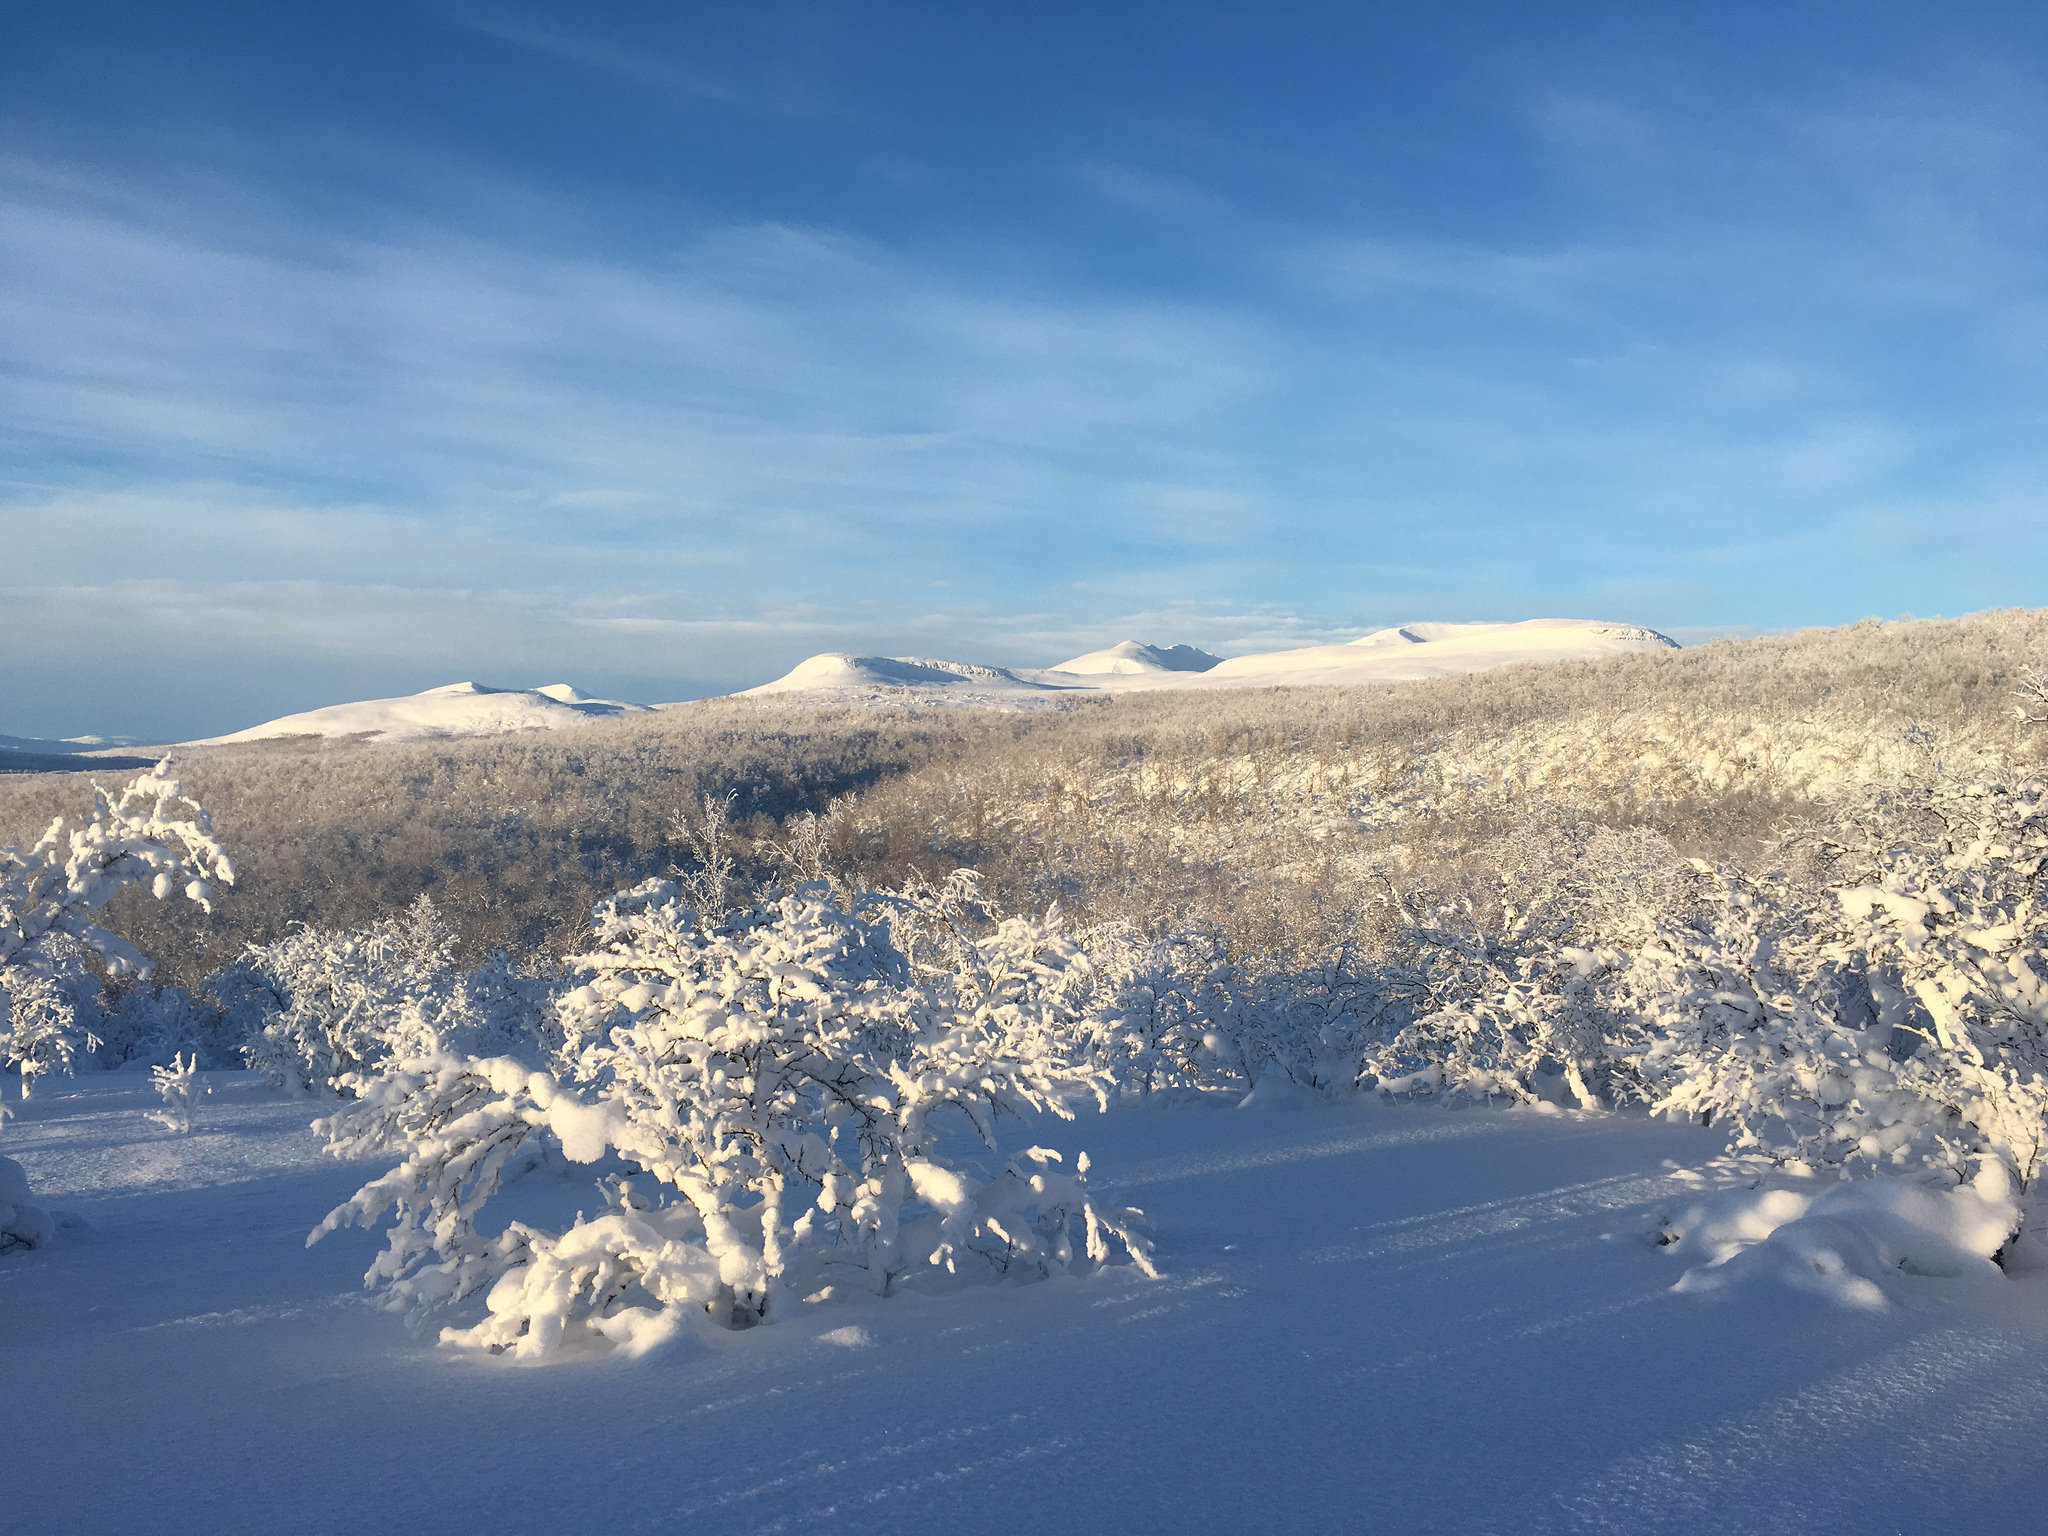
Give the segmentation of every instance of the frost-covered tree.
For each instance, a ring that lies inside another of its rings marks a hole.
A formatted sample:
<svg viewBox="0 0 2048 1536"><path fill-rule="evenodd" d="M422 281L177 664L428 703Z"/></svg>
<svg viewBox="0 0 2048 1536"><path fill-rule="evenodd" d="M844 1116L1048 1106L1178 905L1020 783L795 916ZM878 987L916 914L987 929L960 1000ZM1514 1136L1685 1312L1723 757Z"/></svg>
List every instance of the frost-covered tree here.
<svg viewBox="0 0 2048 1536"><path fill-rule="evenodd" d="M249 1063L294 1089L325 1094L340 1091L388 1059L428 1054L438 1047L482 1055L512 1053L539 1057L551 1028L553 984L521 973L499 954L474 971L462 973L453 960L454 940L433 901L423 894L404 912L352 934L304 928L285 939L250 951L239 974L214 981L251 1011L264 1015L267 998L276 1002L244 1050Z"/></svg>
<svg viewBox="0 0 2048 1536"><path fill-rule="evenodd" d="M32 963L0 967L0 1042L4 1042L7 1060L21 1075L23 1097L31 1096L38 1077L73 1074L79 1063L101 1047L100 978L90 967L85 949L69 934L51 934L38 947Z"/></svg>
<svg viewBox="0 0 2048 1536"><path fill-rule="evenodd" d="M79 1001L79 980L87 958L116 976L145 977L150 964L128 941L101 926L94 916L122 887L142 882L159 901L177 893L211 912L211 883L232 884L234 868L214 834L208 812L184 796L167 758L116 795L95 784L91 809L76 827L59 815L26 854L16 847L0 848L0 991L7 993L6 1059L23 1072L25 1089L37 1074L70 1070L79 1053L98 1044L87 1021L91 992Z"/></svg>
<svg viewBox="0 0 2048 1536"><path fill-rule="evenodd" d="M951 1151L945 1120L994 1152L998 1117L1042 1110L1069 1116L1076 1097L1106 1098L1109 1074L1093 1060L1077 949L1050 924L1009 919L977 934L960 921L970 890L872 896L841 909L822 885L803 886L718 922L706 922L668 882L652 882L599 909L590 950L571 961L584 983L562 1000L567 1072L559 1077L504 1060L423 1057L361 1086L362 1103L323 1124L337 1151L400 1143L407 1159L330 1215L317 1233L394 1216L390 1243L368 1278L419 1315L488 1286L486 1318L443 1339L538 1356L577 1336L642 1347L696 1313L739 1327L851 1283L885 1295L916 1274L1018 1278L1110 1258L1113 1244L1149 1270L1148 1249L1125 1213L1102 1209L1087 1191L1085 1161L1068 1173L1047 1150L1025 1148L990 1177ZM617 1185L606 1210L557 1234L514 1223L495 1236L480 1235L476 1215L529 1135L545 1127L574 1163L618 1155L661 1193Z"/></svg>
<svg viewBox="0 0 2048 1536"><path fill-rule="evenodd" d="M1897 1074L1910 1089L1946 1110L1950 1121L1937 1136L1941 1160L1958 1171L1985 1155L2002 1159L2024 1189L2038 1176L2048 1144L2048 781L2023 776L1998 780L1951 778L1888 796L1881 830L1893 832L1859 848L1840 842L1831 851L1863 879L1839 887L1838 952L1893 980L1879 998L1882 1021L1905 1046Z"/></svg>
<svg viewBox="0 0 2048 1536"><path fill-rule="evenodd" d="M1695 898L1685 862L1653 832L1599 829L1578 817L1548 809L1480 851L1477 859L1489 876L1474 893L1431 907L1407 898L1402 944L1407 956L1410 1022L1367 1053L1363 1071L1388 1092L1431 1093L1526 1103L1566 1100L1583 1109L1614 1107L1646 1096L1635 1064L1644 1040L1644 1022L1630 1001L1615 996L1612 979L1630 960L1623 947L1636 945L1665 922L1683 921Z"/></svg>

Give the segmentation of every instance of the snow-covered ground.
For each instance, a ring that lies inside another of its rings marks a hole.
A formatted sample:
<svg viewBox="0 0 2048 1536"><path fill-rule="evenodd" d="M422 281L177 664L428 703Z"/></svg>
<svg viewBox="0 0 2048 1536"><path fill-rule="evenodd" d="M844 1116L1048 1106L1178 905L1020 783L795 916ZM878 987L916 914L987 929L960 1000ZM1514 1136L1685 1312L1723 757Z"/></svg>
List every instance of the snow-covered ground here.
<svg viewBox="0 0 2048 1536"><path fill-rule="evenodd" d="M193 745L229 744L296 736L363 736L389 742L576 727L596 720L649 711L650 706L593 698L569 684L554 684L531 690L496 689L467 681L430 689L414 695L329 706L286 716Z"/></svg>
<svg viewBox="0 0 2048 1536"><path fill-rule="evenodd" d="M645 1357L524 1366L417 1343L357 1290L378 1239L352 1230L306 1248L305 1233L377 1166L327 1159L304 1127L312 1111L243 1074L218 1074L187 1138L148 1122L148 1077L125 1073L48 1082L0 1136L42 1200L85 1221L49 1247L0 1256L0 1509L20 1532L703 1531L1077 1532L2013 1532L2036 1529L2048 1474L2048 1285L2039 1275L1886 1273L1862 1306L1758 1272L1727 1285L1676 1290L1700 1236L1660 1249L1645 1236L1712 1196L1716 1134L1628 1117L1382 1106L1138 1109L1011 1133L1095 1156L1097 1190L1148 1209L1164 1279L1119 1270L1025 1287L822 1305L750 1333L701 1332ZM539 1172L501 1196L554 1217L597 1204L584 1171Z"/></svg>

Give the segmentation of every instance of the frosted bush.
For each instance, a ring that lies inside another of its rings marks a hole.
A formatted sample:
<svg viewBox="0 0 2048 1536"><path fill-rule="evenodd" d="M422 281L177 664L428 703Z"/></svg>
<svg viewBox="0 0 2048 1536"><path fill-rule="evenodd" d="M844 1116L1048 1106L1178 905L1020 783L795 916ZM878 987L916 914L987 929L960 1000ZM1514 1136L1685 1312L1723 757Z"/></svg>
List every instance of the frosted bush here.
<svg viewBox="0 0 2048 1536"><path fill-rule="evenodd" d="M344 935L310 927L248 953L246 965L270 981L281 1001L281 1010L244 1049L249 1064L294 1090L329 1092L344 1078L390 1056L419 1053L430 1045L431 1027L425 1015L430 1000L448 988L453 976L452 940L430 898L421 895L405 912L361 931Z"/></svg>
<svg viewBox="0 0 2048 1536"><path fill-rule="evenodd" d="M194 1053L185 1057L174 1056L170 1065L153 1067L151 1081L164 1102L161 1108L150 1113L150 1118L175 1134L190 1134L193 1114L200 1099L211 1092L211 1088L198 1076L198 1056Z"/></svg>
<svg viewBox="0 0 2048 1536"><path fill-rule="evenodd" d="M1074 1098L1106 1100L1111 1079L1090 1053L1094 1030L1076 948L1050 924L1013 919L971 931L972 882L834 905L824 885L806 885L713 925L664 882L653 882L600 908L590 950L570 962L583 983L561 1000L566 1071L558 1077L506 1059L418 1058L359 1085L363 1102L321 1124L337 1152L403 1145L406 1161L331 1214L316 1232L393 1217L389 1244L367 1278L417 1317L484 1290L487 1316L473 1327L444 1329L444 1341L538 1356L578 1339L643 1348L693 1316L744 1327L851 1284L885 1296L913 1277L1022 1278L1109 1260L1118 1249L1149 1273L1148 1249L1125 1213L1100 1208L1087 1191L1085 1159L1069 1173L1044 1149L1025 1149L990 1177L949 1151L945 1119L994 1152L999 1117L1042 1110L1069 1116ZM476 1217L529 1137L544 1129L576 1164L615 1156L654 1184L655 1198L617 1183L605 1211L556 1234L513 1222L495 1236L480 1233Z"/></svg>
<svg viewBox="0 0 2048 1536"><path fill-rule="evenodd" d="M1409 959L1412 1020L1366 1054L1361 1071L1389 1093L1431 1093L1532 1104L1564 1100L1588 1110L1636 1102L1647 1095L1638 1062L1646 1042L1646 1025L1634 1000L1619 995L1616 979L1632 962L1624 950L1665 925L1682 921L1697 898L1685 864L1664 840L1644 830L1610 832L1554 807L1539 807L1527 822L1477 853L1489 887L1450 904L1420 910L1410 901L1402 942Z"/></svg>
<svg viewBox="0 0 2048 1536"><path fill-rule="evenodd" d="M241 973L214 982L264 1019L243 1050L249 1063L287 1087L324 1094L353 1091L349 1086L388 1060L423 1056L437 1049L476 1055L517 1054L539 1061L558 1037L553 1021L554 983L521 973L500 953L472 972L460 972L453 960L454 940L433 901L422 894L405 912L352 934L305 928L278 943L250 950ZM263 1008L274 997L274 1012Z"/></svg>
<svg viewBox="0 0 2048 1536"><path fill-rule="evenodd" d="M158 901L177 893L211 912L212 882L233 883L233 866L213 833L208 813L184 795L166 760L115 795L95 784L92 808L78 827L59 815L29 851L0 846L0 990L8 1007L0 1020L6 1062L22 1073L25 1093L38 1075L71 1071L79 1056L98 1046L97 980L87 962L95 962L115 976L146 977L150 964L128 941L101 926L93 916L124 886L145 882Z"/></svg>
<svg viewBox="0 0 2048 1536"><path fill-rule="evenodd" d="M1937 1138L1940 1159L1960 1175L1980 1157L2001 1159L2024 1188L2039 1175L2048 1138L2048 850L2048 782L2022 778L1976 782L1950 778L1888 798L1884 830L1905 822L1911 840L1883 836L1863 854L1862 882L1839 888L1838 949L1898 978L1881 1000L1881 1020L1912 1049L1897 1068L1900 1079L1950 1117ZM1856 855L1844 846L1843 861L1853 866Z"/></svg>
<svg viewBox="0 0 2048 1536"><path fill-rule="evenodd" d="M23 1097L32 1095L37 1079L51 1075L69 1075L101 1046L101 1018L97 998L101 982L88 966L83 948L67 934L46 937L32 963L0 967L0 1043L4 1043L7 1060L21 1075Z"/></svg>

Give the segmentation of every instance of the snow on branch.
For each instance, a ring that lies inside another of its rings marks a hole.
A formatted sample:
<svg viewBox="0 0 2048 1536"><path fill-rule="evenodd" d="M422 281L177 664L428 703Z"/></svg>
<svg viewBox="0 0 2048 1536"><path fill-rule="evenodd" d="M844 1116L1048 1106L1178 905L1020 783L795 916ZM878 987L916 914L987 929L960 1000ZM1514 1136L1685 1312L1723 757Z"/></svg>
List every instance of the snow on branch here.
<svg viewBox="0 0 2048 1536"><path fill-rule="evenodd" d="M159 901L176 893L210 913L213 884L232 884L236 874L205 810L184 795L167 758L115 795L95 783L91 811L75 828L59 815L29 851L0 846L0 1003L0 1039L8 1061L23 1073L25 1090L41 1073L69 1071L78 1052L98 1045L90 1030L90 997L99 989L85 963L94 959L114 976L146 977L150 963L126 940L97 923L94 916L124 886L145 883Z"/></svg>
<svg viewBox="0 0 2048 1536"><path fill-rule="evenodd" d="M960 1139L995 1152L999 1119L1037 1111L1070 1116L1076 1099L1107 1100L1112 1077L1093 1055L1095 1026L1077 950L1055 923L1009 919L977 933L964 922L964 887L863 897L842 909L819 882L714 920L667 882L651 882L600 907L590 950L570 961L583 983L561 999L562 1072L441 1054L401 1063L360 1086L361 1101L321 1124L337 1152L401 1145L406 1161L331 1214L315 1233L394 1218L388 1246L366 1278L419 1318L487 1288L483 1321L442 1331L445 1342L542 1357L575 1340L644 1350L694 1317L745 1328L855 1285L884 1297L921 1277L1015 1279L1104 1264L1120 1253L1149 1275L1151 1249L1132 1227L1138 1213L1100 1207L1087 1188L1085 1158L1065 1172L1055 1152L1026 1148L990 1178L954 1149ZM603 1212L556 1234L515 1222L487 1237L476 1223L512 1155L541 1130L576 1164L616 1158L653 1185L614 1179Z"/></svg>

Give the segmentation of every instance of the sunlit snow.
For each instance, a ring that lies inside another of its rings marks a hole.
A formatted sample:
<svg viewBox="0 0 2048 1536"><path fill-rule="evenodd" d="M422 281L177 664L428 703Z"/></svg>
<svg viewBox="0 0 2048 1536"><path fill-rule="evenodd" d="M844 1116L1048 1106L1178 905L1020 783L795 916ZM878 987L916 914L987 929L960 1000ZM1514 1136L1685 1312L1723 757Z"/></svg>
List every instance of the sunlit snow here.
<svg viewBox="0 0 2048 1536"><path fill-rule="evenodd" d="M334 705L286 716L196 744L227 744L297 736L345 737L360 736L393 742L431 738L484 735L523 730L572 728L600 719L645 712L650 706L593 698L565 682L530 690L496 689L466 681L430 689L414 695Z"/></svg>

